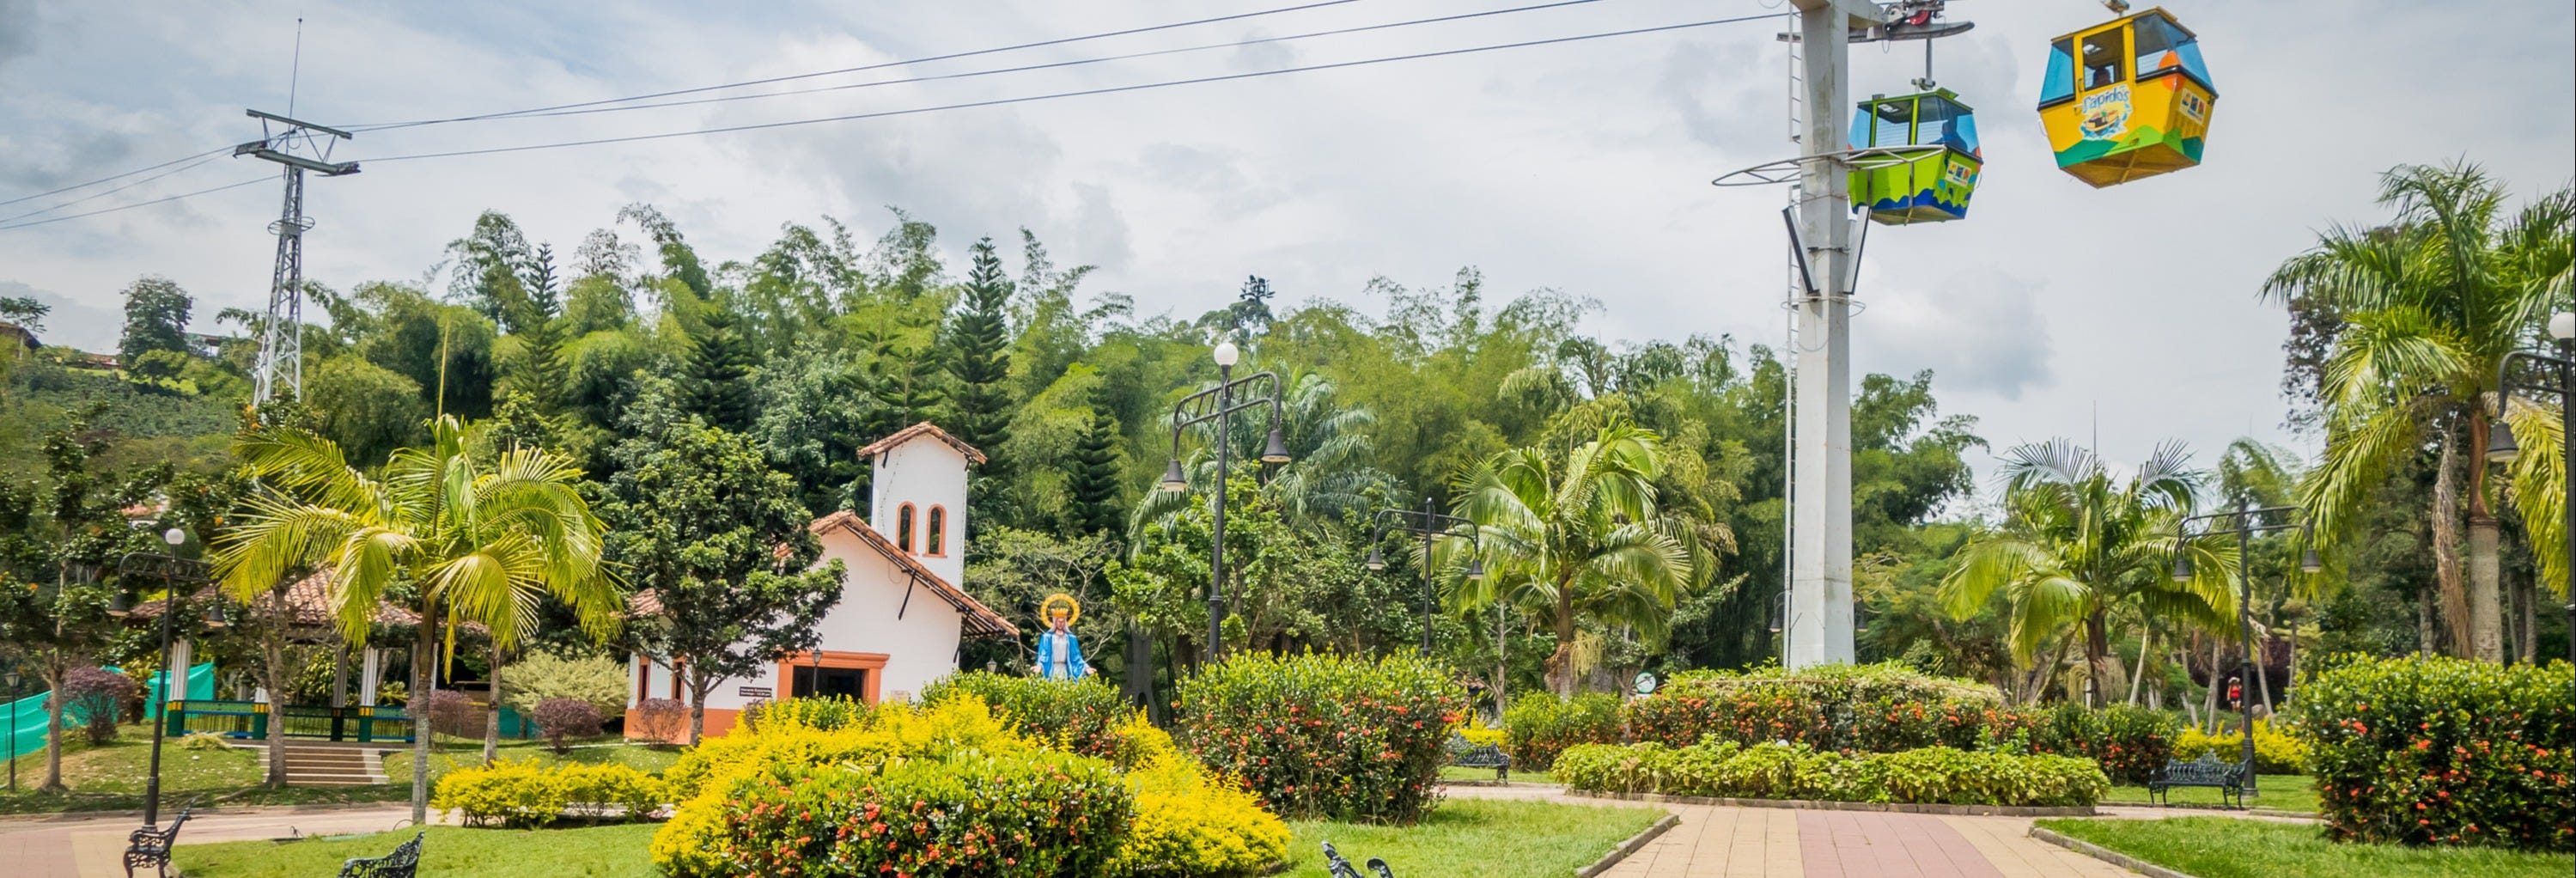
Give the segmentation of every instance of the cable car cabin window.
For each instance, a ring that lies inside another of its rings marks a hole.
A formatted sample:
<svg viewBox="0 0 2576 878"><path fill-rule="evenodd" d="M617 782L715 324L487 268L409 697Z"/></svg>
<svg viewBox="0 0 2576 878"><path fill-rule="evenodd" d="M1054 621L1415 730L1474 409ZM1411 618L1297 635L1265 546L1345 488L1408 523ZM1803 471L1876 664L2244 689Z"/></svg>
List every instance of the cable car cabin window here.
<svg viewBox="0 0 2576 878"><path fill-rule="evenodd" d="M2075 95L2075 81L2076 63L2073 53L2075 44L2071 38L2057 40L2052 44L2048 64L2044 77L2041 99L2041 106L2072 99Z"/></svg>
<svg viewBox="0 0 2576 878"><path fill-rule="evenodd" d="M2147 15L2136 20L2134 30L2134 51L2136 68L2141 79L2172 70L2182 70L2206 86L2212 86L2195 38L2173 22L2159 15Z"/></svg>
<svg viewBox="0 0 2576 878"><path fill-rule="evenodd" d="M908 503L899 506L896 525L896 543L899 550L909 553L915 549L915 507Z"/></svg>
<svg viewBox="0 0 2576 878"><path fill-rule="evenodd" d="M1972 155L1980 155L1972 114L1966 107L1936 93L1920 98L1917 114L1918 124L1913 142L1920 145L1939 145Z"/></svg>
<svg viewBox="0 0 2576 878"><path fill-rule="evenodd" d="M2124 44L2124 30L2115 28L2088 36L2083 41L2083 89L2087 91L2127 82L2127 54Z"/></svg>

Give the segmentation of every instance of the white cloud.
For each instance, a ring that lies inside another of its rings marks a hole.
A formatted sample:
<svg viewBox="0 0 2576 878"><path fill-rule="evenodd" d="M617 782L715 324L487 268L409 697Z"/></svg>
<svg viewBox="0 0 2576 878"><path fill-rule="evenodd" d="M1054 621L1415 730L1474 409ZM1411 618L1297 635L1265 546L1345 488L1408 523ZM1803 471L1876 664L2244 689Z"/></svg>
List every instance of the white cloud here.
<svg viewBox="0 0 2576 878"><path fill-rule="evenodd" d="M1869 307L1853 320L1856 365L1863 370L1906 375L1923 368L1935 371L1936 387L1989 394L2010 401L2023 399L2025 390L2049 386L2054 352L2051 332L2037 306L2042 285L2015 277L1997 268L1960 272L1927 287L1885 282L1874 292L1865 288L1859 296Z"/></svg>

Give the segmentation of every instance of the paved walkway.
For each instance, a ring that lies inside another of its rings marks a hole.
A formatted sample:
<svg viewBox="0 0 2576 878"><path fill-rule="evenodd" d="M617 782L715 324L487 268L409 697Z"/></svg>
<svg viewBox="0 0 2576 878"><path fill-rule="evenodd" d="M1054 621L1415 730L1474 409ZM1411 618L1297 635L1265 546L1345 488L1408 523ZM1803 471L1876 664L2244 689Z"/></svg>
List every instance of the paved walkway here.
<svg viewBox="0 0 2576 878"><path fill-rule="evenodd" d="M1861 811L1827 811L1665 804L1680 823L1605 874L1611 878L1811 878L2030 878L2136 876L2133 872L2028 837L2030 818L1945 816ZM1457 797L1533 799L1589 805L1628 804L1564 795L1548 787L1451 787L1447 794Z"/></svg>
<svg viewBox="0 0 2576 878"><path fill-rule="evenodd" d="M139 816L130 812L111 816L74 815L54 818L0 820L0 875L12 878L124 878L121 858L129 832L140 826ZM179 844L283 838L298 835L328 835L369 833L390 829L409 818L408 804L350 808L262 808L190 818L180 832Z"/></svg>

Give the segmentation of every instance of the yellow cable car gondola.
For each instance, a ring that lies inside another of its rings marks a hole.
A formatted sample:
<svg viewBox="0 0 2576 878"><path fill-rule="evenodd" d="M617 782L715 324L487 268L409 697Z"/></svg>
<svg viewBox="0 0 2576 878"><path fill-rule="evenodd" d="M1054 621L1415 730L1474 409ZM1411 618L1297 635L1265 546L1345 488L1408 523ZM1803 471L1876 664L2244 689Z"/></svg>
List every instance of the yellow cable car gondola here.
<svg viewBox="0 0 2576 878"><path fill-rule="evenodd" d="M2038 109L2060 169L2098 188L2192 167L2200 162L2216 92L2194 35L2158 7L2057 38L2052 44Z"/></svg>

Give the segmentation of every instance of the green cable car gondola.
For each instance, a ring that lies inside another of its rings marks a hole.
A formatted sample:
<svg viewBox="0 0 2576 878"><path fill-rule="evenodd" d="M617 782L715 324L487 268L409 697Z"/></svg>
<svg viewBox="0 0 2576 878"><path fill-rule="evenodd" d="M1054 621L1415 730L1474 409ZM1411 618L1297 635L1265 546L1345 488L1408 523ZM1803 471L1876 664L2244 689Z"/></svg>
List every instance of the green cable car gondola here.
<svg viewBox="0 0 2576 878"><path fill-rule="evenodd" d="M1867 209L1872 220L1893 225L1963 219L1983 165L1972 109L1948 89L1937 89L1904 96L1876 96L1860 103L1851 131L1850 186L1854 209Z"/></svg>

